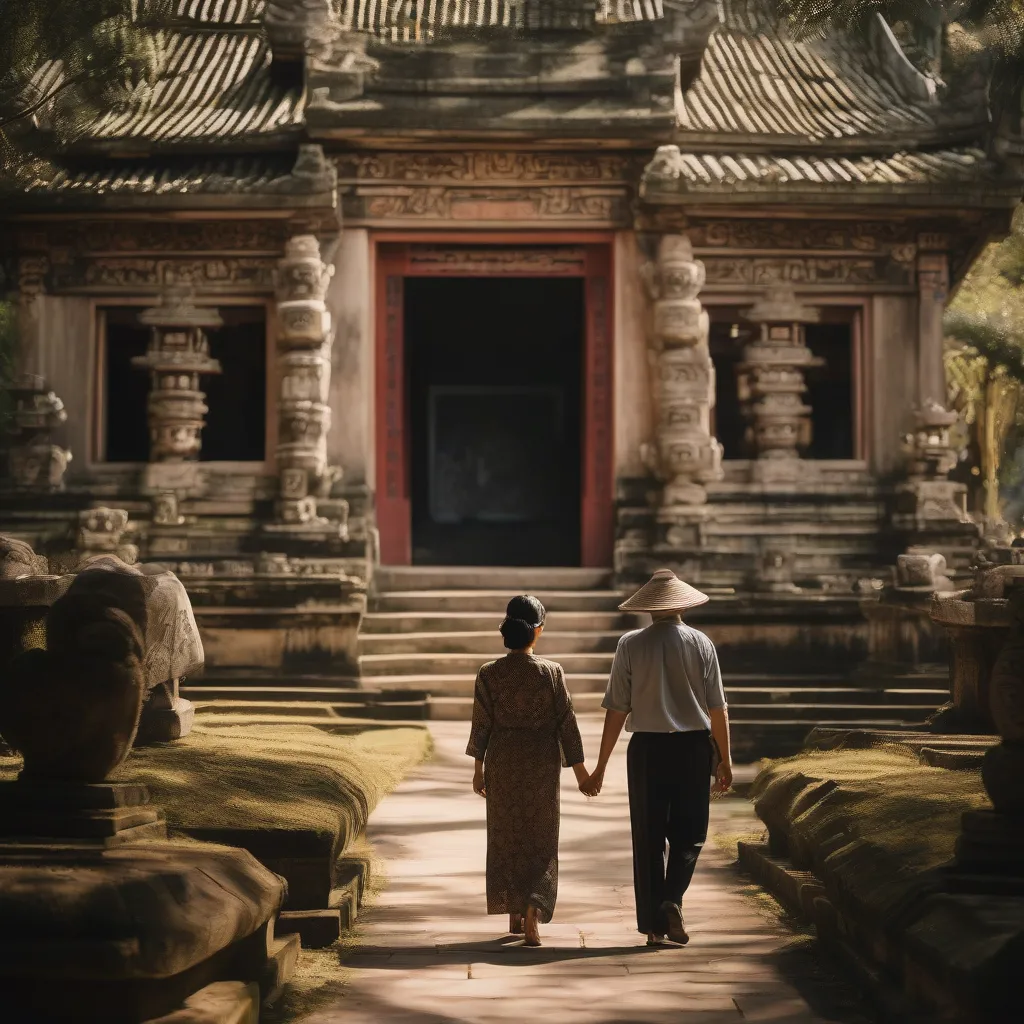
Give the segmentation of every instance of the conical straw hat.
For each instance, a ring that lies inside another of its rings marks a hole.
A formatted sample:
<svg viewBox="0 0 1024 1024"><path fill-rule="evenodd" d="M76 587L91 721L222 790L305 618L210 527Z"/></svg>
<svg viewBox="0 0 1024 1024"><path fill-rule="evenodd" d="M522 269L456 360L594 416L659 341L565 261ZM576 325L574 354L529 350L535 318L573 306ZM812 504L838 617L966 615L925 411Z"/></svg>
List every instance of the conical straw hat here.
<svg viewBox="0 0 1024 1024"><path fill-rule="evenodd" d="M704 604L710 600L708 596L678 578L671 570L663 569L656 572L649 581L630 598L619 605L619 610L635 612L681 612Z"/></svg>

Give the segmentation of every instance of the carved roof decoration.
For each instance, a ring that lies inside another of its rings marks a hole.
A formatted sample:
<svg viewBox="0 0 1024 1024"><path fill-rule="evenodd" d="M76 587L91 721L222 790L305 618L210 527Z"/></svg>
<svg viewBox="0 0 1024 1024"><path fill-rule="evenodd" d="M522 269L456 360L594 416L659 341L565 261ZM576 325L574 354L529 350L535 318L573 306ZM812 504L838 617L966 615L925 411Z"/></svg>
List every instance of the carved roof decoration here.
<svg viewBox="0 0 1024 1024"><path fill-rule="evenodd" d="M677 96L676 111L680 138L690 134L723 136L730 138L786 136L806 142L825 142L873 136L902 137L932 131L945 112L939 104L919 100L887 78L875 55L862 44L846 37L796 40L767 14L765 0L722 0L724 20L709 39L700 74L691 87ZM986 115L984 108L968 111L967 120L975 124Z"/></svg>
<svg viewBox="0 0 1024 1024"><path fill-rule="evenodd" d="M742 202L745 196L763 202L767 194L789 195L802 201L812 200L816 195L834 202L837 194L855 188L858 202L878 199L912 205L957 202L1004 208L1018 201L1021 183L1001 177L998 167L981 150L969 148L926 151L904 151L884 156L761 155L692 153L671 145L661 147L645 170L639 187L642 200L654 204L718 201Z"/></svg>

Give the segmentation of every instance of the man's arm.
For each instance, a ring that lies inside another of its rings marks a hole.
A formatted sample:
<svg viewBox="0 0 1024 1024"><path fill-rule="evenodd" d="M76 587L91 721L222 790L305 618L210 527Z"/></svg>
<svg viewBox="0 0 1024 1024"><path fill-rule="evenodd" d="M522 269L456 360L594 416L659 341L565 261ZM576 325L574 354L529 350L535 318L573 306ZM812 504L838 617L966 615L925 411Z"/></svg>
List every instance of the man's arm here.
<svg viewBox="0 0 1024 1024"><path fill-rule="evenodd" d="M720 761L716 771L716 791L725 792L731 788L733 779L730 733L727 706L709 709L712 735L719 751Z"/></svg>
<svg viewBox="0 0 1024 1024"><path fill-rule="evenodd" d="M597 765L588 782L581 789L589 795L596 795L601 791L605 770L627 719L631 705L631 680L627 653L623 637L617 645L603 706L607 710Z"/></svg>
<svg viewBox="0 0 1024 1024"><path fill-rule="evenodd" d="M581 787L587 794L593 796L599 794L602 788L605 770L627 719L628 713L608 709L606 713L599 755L596 767L585 787Z"/></svg>

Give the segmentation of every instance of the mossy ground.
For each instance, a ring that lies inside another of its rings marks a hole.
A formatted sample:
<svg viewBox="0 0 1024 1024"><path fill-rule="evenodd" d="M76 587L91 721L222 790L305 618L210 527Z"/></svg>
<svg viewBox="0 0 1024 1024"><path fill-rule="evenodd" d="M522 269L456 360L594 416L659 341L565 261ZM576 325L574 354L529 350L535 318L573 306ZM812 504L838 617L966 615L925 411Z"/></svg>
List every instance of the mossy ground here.
<svg viewBox="0 0 1024 1024"><path fill-rule="evenodd" d="M335 735L308 725L233 725L225 727L199 719L190 735L174 743L133 750L126 762L112 774L111 781L141 783L149 787L153 801L164 808L170 827L307 829L349 838L359 833L372 809L395 787L407 771L430 754L430 734L423 728L374 729L352 735ZM20 768L20 757L0 757L0 779L13 779Z"/></svg>

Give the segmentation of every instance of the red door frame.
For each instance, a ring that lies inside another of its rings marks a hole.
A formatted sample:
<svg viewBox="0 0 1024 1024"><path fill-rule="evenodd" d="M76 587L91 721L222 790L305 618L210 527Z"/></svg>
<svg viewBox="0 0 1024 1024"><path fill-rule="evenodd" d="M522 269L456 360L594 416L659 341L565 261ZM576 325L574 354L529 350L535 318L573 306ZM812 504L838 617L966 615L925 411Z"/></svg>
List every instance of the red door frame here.
<svg viewBox="0 0 1024 1024"><path fill-rule="evenodd" d="M611 565L614 526L613 473L613 287L612 236L589 234L440 235L384 234L375 237L376 369L375 447L376 451L376 507L382 565L408 565L412 562L411 467L408 439L408 399L404 352L404 278L412 276L569 276L584 278L585 326L583 389L581 523L581 566L606 568ZM419 263L413 258L421 245L458 254L472 247L489 246L528 254L553 247L578 252L578 258L562 261L541 273L527 261L497 268L471 262Z"/></svg>

